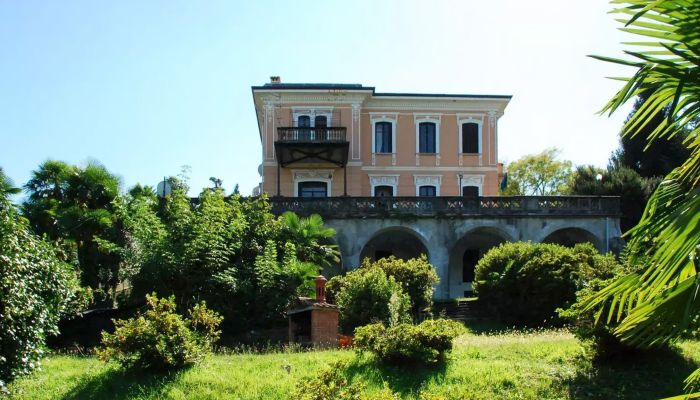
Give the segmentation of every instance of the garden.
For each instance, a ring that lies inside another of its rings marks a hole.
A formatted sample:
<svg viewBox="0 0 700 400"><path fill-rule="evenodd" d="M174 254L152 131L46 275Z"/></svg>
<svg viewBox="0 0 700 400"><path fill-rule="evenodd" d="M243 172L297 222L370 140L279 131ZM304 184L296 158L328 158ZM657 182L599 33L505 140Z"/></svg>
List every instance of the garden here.
<svg viewBox="0 0 700 400"><path fill-rule="evenodd" d="M323 350L285 343L273 334L286 331L288 307L298 298L314 299L314 278L337 265L340 255L332 240L335 233L319 216L272 215L266 196L244 198L238 193L225 194L216 179L195 198L190 198L186 173L168 178L171 193L159 198L151 187L138 185L122 193L117 177L96 161L82 167L51 159L40 165L23 187L28 197L19 205L9 199L20 190L0 169L0 395L18 399L182 399L186 398L295 399L600 399L623 398L648 399L697 394L700 383L700 341L698 335L700 239L700 113L698 85L700 6L692 1L615 1L626 32L655 40L630 44L643 50L628 52L629 60L596 57L637 69L603 110L613 112L633 98L639 101L623 129L623 138L639 138L640 127L656 126L642 136L642 142L673 141L686 149L682 161L657 178L643 178L620 169L621 157L613 157L607 175L620 186L595 186L615 193L632 186L639 189L628 204L634 205L625 249L618 255L598 253L591 244L503 243L485 253L476 264L474 286L479 309L489 318L464 323L442 316L432 296L439 277L427 258L364 260L359 267L333 276L327 283L327 299L338 307L341 346ZM596 170L580 167L564 185L585 192ZM519 190L517 173L504 190Z"/></svg>

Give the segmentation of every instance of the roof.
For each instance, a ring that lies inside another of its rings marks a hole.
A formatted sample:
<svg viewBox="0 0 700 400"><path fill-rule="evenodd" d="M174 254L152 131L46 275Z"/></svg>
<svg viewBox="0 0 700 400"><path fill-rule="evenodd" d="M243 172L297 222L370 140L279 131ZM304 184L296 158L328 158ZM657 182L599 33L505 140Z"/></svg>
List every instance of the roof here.
<svg viewBox="0 0 700 400"><path fill-rule="evenodd" d="M512 95L490 95L474 94L418 93L385 93L375 92L375 87L364 86L360 84L330 83L267 83L261 86L252 86L252 91L263 90L349 90L370 91L374 97L386 97L427 98L471 98L494 99L511 99Z"/></svg>

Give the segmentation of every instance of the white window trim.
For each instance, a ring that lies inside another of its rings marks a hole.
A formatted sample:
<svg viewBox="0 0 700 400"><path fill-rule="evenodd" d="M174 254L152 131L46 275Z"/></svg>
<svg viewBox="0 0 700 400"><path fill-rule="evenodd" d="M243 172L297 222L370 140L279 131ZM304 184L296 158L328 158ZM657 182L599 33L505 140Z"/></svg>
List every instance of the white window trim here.
<svg viewBox="0 0 700 400"><path fill-rule="evenodd" d="M424 154L429 155L433 154L438 155L440 154L440 131L441 115L436 115L432 114L430 115L414 114L414 118L416 135L415 134L416 151L415 149L416 154ZM435 133L436 137L436 149L435 153L421 153L420 151L419 131L420 124L425 122L435 123L436 129Z"/></svg>
<svg viewBox="0 0 700 400"><path fill-rule="evenodd" d="M436 189L436 196L440 196L440 188L442 179L442 175L414 175L414 180L416 197L420 195L420 186L434 186Z"/></svg>
<svg viewBox="0 0 700 400"><path fill-rule="evenodd" d="M327 120L327 127L332 127L332 113L333 109L328 107L324 107L322 108L292 108L293 127L298 127L298 118L301 116L308 116L310 119L310 127L315 127L315 116L326 116Z"/></svg>
<svg viewBox="0 0 700 400"><path fill-rule="evenodd" d="M299 197L298 184L302 182L323 182L327 184L327 197L332 197L332 192L333 170L292 170L294 197Z"/></svg>
<svg viewBox="0 0 700 400"><path fill-rule="evenodd" d="M460 117L458 120L458 140L459 144L457 150L459 154L476 154L481 155L483 151L482 146L483 124L483 120L472 117ZM477 139L478 137L478 153L462 153L463 145L463 138L462 125L465 123L473 123L477 124L478 128Z"/></svg>
<svg viewBox="0 0 700 400"><path fill-rule="evenodd" d="M395 155L397 151L397 146L396 135L397 129L398 113L370 113L371 124L372 128L372 139L371 146L372 154L390 154ZM376 145L375 135L376 133L376 124L380 122L387 122L391 123L392 129L392 151L389 153L383 153L377 152L375 147Z"/></svg>
<svg viewBox="0 0 700 400"><path fill-rule="evenodd" d="M483 191L484 175L462 174L461 183L461 187L459 187L459 196L462 196L463 192L463 188L469 186L473 186L478 187L479 192L479 196L483 196ZM456 174L458 185L460 184L460 177L459 179L460 174Z"/></svg>
<svg viewBox="0 0 700 400"><path fill-rule="evenodd" d="M398 190L399 175L376 175L370 174L369 177L371 189L370 195L373 197L375 196L375 188L378 186L388 186L392 187L392 196L397 196Z"/></svg>

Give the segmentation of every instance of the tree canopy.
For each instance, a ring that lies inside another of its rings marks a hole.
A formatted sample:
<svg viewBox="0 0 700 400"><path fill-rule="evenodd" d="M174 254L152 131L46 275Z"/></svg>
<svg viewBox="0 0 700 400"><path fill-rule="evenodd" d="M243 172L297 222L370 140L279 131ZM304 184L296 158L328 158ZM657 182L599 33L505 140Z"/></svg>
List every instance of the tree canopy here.
<svg viewBox="0 0 700 400"><path fill-rule="evenodd" d="M501 193L505 195L560 195L566 193L567 187L571 174L572 163L570 161L558 160L559 150L555 148L548 148L538 154L532 155L527 155L507 165L507 186Z"/></svg>

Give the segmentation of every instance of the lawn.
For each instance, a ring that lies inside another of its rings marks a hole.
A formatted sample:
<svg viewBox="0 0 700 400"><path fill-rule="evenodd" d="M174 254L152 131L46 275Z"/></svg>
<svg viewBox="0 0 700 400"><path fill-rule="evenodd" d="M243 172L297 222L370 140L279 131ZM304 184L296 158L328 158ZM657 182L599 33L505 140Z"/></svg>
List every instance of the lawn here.
<svg viewBox="0 0 700 400"><path fill-rule="evenodd" d="M447 399L653 399L678 394L682 390L683 380L700 362L700 342L688 341L679 343L677 351L618 366L595 367L587 357L581 344L567 331L541 331L529 333L515 332L499 334L466 334L456 339L455 348L448 363L427 369L382 367L374 365L369 356L357 356L351 351L280 352L265 354L220 354L210 357L201 365L179 373L160 375L122 373L112 365L106 365L91 357L55 355L44 360L43 370L20 380L11 386L11 398L20 399L288 399L297 381L311 376L320 368L337 360L349 361L344 373L353 382L362 382L369 391L377 391L386 385L407 399L416 399L421 391L443 396Z"/></svg>

